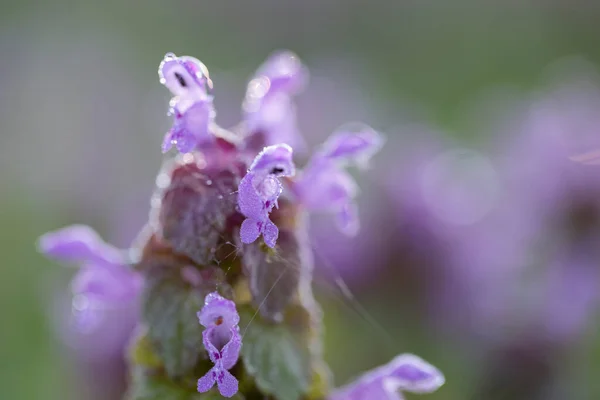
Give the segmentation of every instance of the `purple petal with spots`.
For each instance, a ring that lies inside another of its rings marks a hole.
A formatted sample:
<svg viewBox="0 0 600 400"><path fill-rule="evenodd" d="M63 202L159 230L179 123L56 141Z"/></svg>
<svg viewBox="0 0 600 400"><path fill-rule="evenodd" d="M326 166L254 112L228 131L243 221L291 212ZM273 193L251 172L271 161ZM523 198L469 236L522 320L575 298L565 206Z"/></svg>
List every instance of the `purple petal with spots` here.
<svg viewBox="0 0 600 400"><path fill-rule="evenodd" d="M216 292L212 292L206 296L204 305L202 309L198 314L200 324L207 328L218 326L225 326L228 330L233 326L238 325L239 321L239 316L234 302L221 296Z"/></svg>
<svg viewBox="0 0 600 400"><path fill-rule="evenodd" d="M216 366L210 370L202 377L198 380L197 387L198 392L203 393L208 391L215 385L216 381L217 366L216 368Z"/></svg>
<svg viewBox="0 0 600 400"><path fill-rule="evenodd" d="M229 398L235 395L238 391L238 381L229 371L225 370L221 370L217 376L217 383L219 390L220 394L225 397Z"/></svg>

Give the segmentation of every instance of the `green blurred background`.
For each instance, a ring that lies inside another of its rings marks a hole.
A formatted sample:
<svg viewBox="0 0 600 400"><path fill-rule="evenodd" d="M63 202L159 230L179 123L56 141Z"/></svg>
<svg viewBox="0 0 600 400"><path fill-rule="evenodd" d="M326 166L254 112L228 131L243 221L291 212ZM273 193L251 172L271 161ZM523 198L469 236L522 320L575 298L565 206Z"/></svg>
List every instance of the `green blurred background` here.
<svg viewBox="0 0 600 400"><path fill-rule="evenodd" d="M600 1L485 1L328 0L280 1L274 0L236 1L27 1L0 3L0 225L0 315L0 399L87 399L75 357L59 338L55 310L73 272L55 265L36 253L34 245L39 234L76 222L93 225L105 238L126 247L146 218L155 174L162 160L158 146L171 121L164 115L169 95L158 83L156 68L166 51L197 56L209 67L214 83L219 120L225 127L236 122L247 79L271 51L285 47L298 53L312 73L312 86L299 101L300 127L310 131L309 140L315 144L342 121L362 119L384 132L416 114L469 142L487 134L474 130L469 111L487 89L509 85L523 91L537 86L548 64L575 54L597 64L600 60ZM339 383L401 351L414 351L441 368L447 374L447 385L427 399L463 399L466 388L476 379L469 366L474 356L418 323L418 318L378 297L376 283L359 298L377 324L357 318L341 295L320 291L327 310L327 357ZM600 398L600 387L595 380L583 398ZM590 346L598 354L593 365L600 363L600 334ZM390 346L378 343L384 334L394 339Z"/></svg>

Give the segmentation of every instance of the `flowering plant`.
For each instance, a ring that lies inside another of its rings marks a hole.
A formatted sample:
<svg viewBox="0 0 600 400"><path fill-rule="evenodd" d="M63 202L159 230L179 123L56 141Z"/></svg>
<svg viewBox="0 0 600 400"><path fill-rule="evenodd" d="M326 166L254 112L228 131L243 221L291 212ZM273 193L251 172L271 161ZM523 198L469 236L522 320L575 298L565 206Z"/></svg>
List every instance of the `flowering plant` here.
<svg viewBox="0 0 600 400"><path fill-rule="evenodd" d="M335 132L315 154L304 169L296 171L292 147L304 145L298 133L293 98L307 82L308 72L296 55L283 51L270 57L250 81L244 102L244 121L233 133L216 125L212 94L213 84L206 67L198 59L167 54L159 67L160 81L174 94L169 106L174 123L162 142L163 153L175 147L179 154L165 162L158 176L148 223L127 254L105 244L89 227L74 226L42 236L39 248L50 256L83 265L73 284L74 291L100 303L139 299L141 321L129 352L131 379L128 399L213 399L217 398L297 400L302 399L361 400L400 399L400 390L422 393L434 391L445 382L442 373L416 356L402 355L337 390L331 388L331 376L321 354L322 313L311 292L312 260L307 238L307 212L333 212L342 232L352 235L359 229L357 208L354 202L359 187L343 168L355 164L363 168L384 143L382 137L369 127Z"/></svg>

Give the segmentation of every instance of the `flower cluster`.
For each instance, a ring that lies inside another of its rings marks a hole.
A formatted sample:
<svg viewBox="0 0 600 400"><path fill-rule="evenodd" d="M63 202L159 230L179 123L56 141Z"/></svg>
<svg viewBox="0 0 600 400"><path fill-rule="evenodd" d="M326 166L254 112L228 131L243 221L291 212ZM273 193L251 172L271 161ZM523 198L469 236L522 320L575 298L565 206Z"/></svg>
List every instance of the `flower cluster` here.
<svg viewBox="0 0 600 400"><path fill-rule="evenodd" d="M440 372L417 357L404 355L360 378L357 382L328 395L328 374L315 369L324 364L320 348L320 312L310 289L313 268L306 237L306 212L329 212L335 214L341 231L351 236L357 232L359 225L355 201L359 186L345 169L353 165L364 168L384 143L380 134L366 126L341 128L324 143L297 175L293 152L305 143L299 135L293 98L306 84L309 74L296 55L282 51L269 58L250 81L243 106L244 119L232 133L216 125L212 91L213 85L205 66L195 58L167 53L159 67L160 82L171 91L170 113L174 121L162 144L163 153L175 147L180 154L166 162L158 177L149 222L134 247L135 260L128 261L120 251L104 243L90 228L78 226L47 234L40 239L40 249L51 257L83 265L74 282L74 291L98 302L117 302L138 297L141 278L144 282L140 330L132 346L132 399L149 398L148 391L155 390L168 398L171 391L187 395L193 390L184 383L208 370L197 382L197 392L215 392L214 385L222 396L230 398L240 391L249 398L304 398L320 380L324 382L315 397L342 400L398 399L397 391L429 392L438 388L444 380ZM239 241L243 243L234 257L221 249ZM239 315L248 320L243 351ZM205 301L197 315L203 332L192 316ZM244 376L244 385L240 390L238 378ZM261 236L268 249L256 242ZM204 349L197 345L201 334ZM132 263L136 273L126 266Z"/></svg>
<svg viewBox="0 0 600 400"><path fill-rule="evenodd" d="M228 371L237 363L242 343L238 325L239 319L235 303L222 297L218 293L214 292L206 296L204 307L198 313L199 323L206 328L203 333L203 343L214 366L208 373L198 380L198 392L208 392L216 383L221 394L226 397L232 397L238 390L238 380Z"/></svg>

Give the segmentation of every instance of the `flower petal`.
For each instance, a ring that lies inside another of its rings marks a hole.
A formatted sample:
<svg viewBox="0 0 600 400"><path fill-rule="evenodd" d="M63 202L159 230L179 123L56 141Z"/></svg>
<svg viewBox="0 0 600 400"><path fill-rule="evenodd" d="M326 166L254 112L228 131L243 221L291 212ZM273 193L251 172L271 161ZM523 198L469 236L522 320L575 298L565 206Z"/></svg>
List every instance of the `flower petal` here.
<svg viewBox="0 0 600 400"><path fill-rule="evenodd" d="M271 248L274 248L279 234L279 231L276 225L272 221L268 220L264 223L263 232L263 236L265 244Z"/></svg>
<svg viewBox="0 0 600 400"><path fill-rule="evenodd" d="M237 363L239 356L242 344L242 339L240 335L238 326L231 329L231 338L229 342L225 345L222 351L222 364L225 369L230 369Z"/></svg>
<svg viewBox="0 0 600 400"><path fill-rule="evenodd" d="M279 144L266 147L256 156L249 169L256 175L260 177L268 175L272 175L276 177L289 176L293 176L295 173L295 167L292 159L293 155L293 150L288 144Z"/></svg>
<svg viewBox="0 0 600 400"><path fill-rule="evenodd" d="M203 308L198 314L200 324L207 328L211 327L224 325L228 329L235 325L238 325L240 319L234 302L221 296L216 292L212 292L206 296Z"/></svg>
<svg viewBox="0 0 600 400"><path fill-rule="evenodd" d="M217 373L217 383L219 390L220 394L225 397L229 398L235 395L238 391L238 380L228 371L224 369L220 369Z"/></svg>
<svg viewBox="0 0 600 400"><path fill-rule="evenodd" d="M243 222L240 229L240 237L242 242L246 244L253 243L259 237L260 233L259 222L254 219L247 218Z"/></svg>
<svg viewBox="0 0 600 400"><path fill-rule="evenodd" d="M365 166L373 155L380 150L384 142L383 138L378 132L367 126L361 124L357 126L351 126L341 127L338 132L331 135L322 147L320 156L332 160L340 162L347 161L351 161L355 162L360 166Z"/></svg>
<svg viewBox="0 0 600 400"><path fill-rule="evenodd" d="M248 218L252 218L256 221L260 221L264 216L264 204L252 183L254 176L253 172L248 172L240 182L238 189L238 205L242 214Z"/></svg>
<svg viewBox="0 0 600 400"><path fill-rule="evenodd" d="M416 393L430 393L436 390L445 383L444 375L436 368L419 357L411 354L403 354L398 356L388 364L389 370L389 378L386 378L385 386L397 390L401 390Z"/></svg>
<svg viewBox="0 0 600 400"><path fill-rule="evenodd" d="M270 81L269 89L269 93L278 92L284 92L288 94L295 94L304 88L308 80L308 70L301 62L297 55L289 51L281 51L272 54L259 68L256 75L265 77Z"/></svg>
<svg viewBox="0 0 600 400"><path fill-rule="evenodd" d="M217 367L215 366L210 370L202 377L198 380L197 384L197 388L198 392L203 393L209 391L214 385L216 381L216 375L218 371Z"/></svg>
<svg viewBox="0 0 600 400"><path fill-rule="evenodd" d="M38 241L38 247L41 252L48 256L61 261L70 262L85 262L105 264L122 264L124 260L119 250L105 243L93 229L84 225L73 225L51 232L49 232L40 237Z"/></svg>

